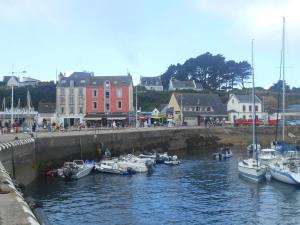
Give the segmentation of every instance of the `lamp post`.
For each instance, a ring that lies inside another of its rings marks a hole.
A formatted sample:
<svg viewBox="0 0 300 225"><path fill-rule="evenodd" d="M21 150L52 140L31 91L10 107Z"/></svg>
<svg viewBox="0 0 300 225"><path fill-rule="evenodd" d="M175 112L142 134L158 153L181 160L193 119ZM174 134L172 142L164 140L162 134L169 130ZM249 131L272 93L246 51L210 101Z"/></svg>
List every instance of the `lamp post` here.
<svg viewBox="0 0 300 225"><path fill-rule="evenodd" d="M13 129L13 125L14 119L13 121L14 113L13 101L14 95L14 86L17 86L18 84L18 82L13 75L15 74L13 73L17 73L13 71L12 70L12 75L10 79L8 80L7 85L10 86L11 86L11 133L15 132L14 131ZM26 73L26 71L20 71L22 72L17 72L19 73Z"/></svg>
<svg viewBox="0 0 300 225"><path fill-rule="evenodd" d="M138 106L137 101L137 92L138 90L136 85L136 97L135 95L136 99L136 100L135 104L136 103L135 105L136 113L135 117L136 116L135 120L136 118L136 128L138 128L138 113L137 104Z"/></svg>

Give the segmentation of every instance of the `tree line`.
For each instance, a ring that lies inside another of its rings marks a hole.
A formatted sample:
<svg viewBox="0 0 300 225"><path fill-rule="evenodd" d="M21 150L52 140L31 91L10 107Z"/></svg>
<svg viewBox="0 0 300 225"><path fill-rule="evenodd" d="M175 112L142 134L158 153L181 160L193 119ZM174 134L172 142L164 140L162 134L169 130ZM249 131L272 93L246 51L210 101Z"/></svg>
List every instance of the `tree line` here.
<svg viewBox="0 0 300 225"><path fill-rule="evenodd" d="M231 60L226 61L224 56L220 54L214 55L208 52L207 53L200 55L195 58L191 58L186 61L182 64L172 65L169 66L166 72L161 75L162 82L164 87L167 88L169 84L170 79L173 78L179 80L194 80L201 83L204 89L215 90L230 90L236 87L244 88L245 82L250 78L251 74L251 65L246 61L242 61L238 62Z"/></svg>

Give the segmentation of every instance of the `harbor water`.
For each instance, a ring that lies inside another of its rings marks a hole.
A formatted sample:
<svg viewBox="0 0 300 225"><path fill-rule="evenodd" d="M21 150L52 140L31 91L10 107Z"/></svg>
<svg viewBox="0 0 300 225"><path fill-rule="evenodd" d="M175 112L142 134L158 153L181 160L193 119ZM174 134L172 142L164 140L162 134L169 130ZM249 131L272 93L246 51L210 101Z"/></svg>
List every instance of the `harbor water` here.
<svg viewBox="0 0 300 225"><path fill-rule="evenodd" d="M177 166L157 165L152 174L137 174L130 176L123 176L104 174L92 174L79 180L67 181L57 178L39 178L26 188L25 194L33 197L43 203L45 212L52 224L74 225L83 224L143 224L147 225L160 224L293 224L299 224L300 218L300 188L273 181L265 181L259 184L243 179L238 175L237 166L238 158L244 156L244 151L234 149L234 157L225 161L213 161L211 155L213 151L198 151L202 154L190 154L183 157L183 164Z"/></svg>

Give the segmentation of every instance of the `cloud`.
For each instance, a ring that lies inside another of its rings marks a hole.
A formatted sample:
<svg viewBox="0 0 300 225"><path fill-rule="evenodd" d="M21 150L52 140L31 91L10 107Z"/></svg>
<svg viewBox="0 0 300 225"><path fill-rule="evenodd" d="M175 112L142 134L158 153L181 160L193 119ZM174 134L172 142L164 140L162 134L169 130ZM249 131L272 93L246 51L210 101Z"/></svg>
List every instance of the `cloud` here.
<svg viewBox="0 0 300 225"><path fill-rule="evenodd" d="M300 7L300 1L296 0L263 0L265 1L257 0L245 0L241 1L231 0L224 1L218 0L193 0L194 8L200 12L209 14L222 19L231 21L232 29L242 29L248 32L241 32L265 38L269 38L273 36L275 32L281 31L282 16L286 16L287 26L291 37L295 35L295 41L299 36L298 30L300 25L300 14L298 11Z"/></svg>
<svg viewBox="0 0 300 225"><path fill-rule="evenodd" d="M42 19L46 19L50 21L54 21L56 17L54 7L58 5L56 4L56 0L42 0L44 1L38 0L1 0L0 3L0 18L2 22L25 22L29 20L33 20L38 21Z"/></svg>

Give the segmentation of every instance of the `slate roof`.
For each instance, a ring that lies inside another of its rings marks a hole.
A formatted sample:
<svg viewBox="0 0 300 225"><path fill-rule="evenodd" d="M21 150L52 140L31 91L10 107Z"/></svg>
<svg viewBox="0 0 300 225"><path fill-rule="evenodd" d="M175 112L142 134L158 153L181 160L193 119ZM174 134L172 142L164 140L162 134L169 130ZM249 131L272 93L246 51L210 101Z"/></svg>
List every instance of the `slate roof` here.
<svg viewBox="0 0 300 225"><path fill-rule="evenodd" d="M109 81L111 86L129 86L132 81L132 77L129 75L125 75L123 76L96 76L91 78L89 84L92 86L97 86L102 85L106 82L104 81Z"/></svg>
<svg viewBox="0 0 300 225"><path fill-rule="evenodd" d="M7 76L3 76L3 83L7 83L12 76ZM18 82L19 82L19 78L15 76L13 76L16 80Z"/></svg>
<svg viewBox="0 0 300 225"><path fill-rule="evenodd" d="M38 106L38 112L41 113L55 113L56 109L56 103L44 103L40 102Z"/></svg>
<svg viewBox="0 0 300 225"><path fill-rule="evenodd" d="M188 88L193 89L195 88L193 80L186 81L172 80L173 88Z"/></svg>
<svg viewBox="0 0 300 225"><path fill-rule="evenodd" d="M132 78L130 75L120 76L96 76L95 77L93 73L85 72L75 72L68 77L64 77L62 78L60 83L59 84L60 87L70 87L70 81L74 81L74 87L78 87L95 86L103 85L106 80L110 81L110 85L117 86L127 86L132 82Z"/></svg>
<svg viewBox="0 0 300 225"><path fill-rule="evenodd" d="M61 81L58 84L58 86L63 87L70 87L70 81L74 81L74 87L86 87L89 82L89 81L93 75L93 73L87 72L74 72L68 77L62 77Z"/></svg>
<svg viewBox="0 0 300 225"><path fill-rule="evenodd" d="M159 76L155 77L141 77L140 82L142 86L162 86L161 77Z"/></svg>
<svg viewBox="0 0 300 225"><path fill-rule="evenodd" d="M252 103L252 95L235 95L239 102L242 103ZM261 101L255 94L255 101L261 103Z"/></svg>
<svg viewBox="0 0 300 225"><path fill-rule="evenodd" d="M285 111L288 112L300 112L300 105L298 104L296 105L289 105Z"/></svg>
<svg viewBox="0 0 300 225"><path fill-rule="evenodd" d="M181 95L182 97L182 104L183 108L186 106L197 106L212 107L214 111L187 111L183 110L183 112L185 116L208 115L215 115L226 116L227 114L226 107L222 102L220 98L217 94L209 94L189 93L184 93L178 94L180 93L175 93L175 96L177 101L180 106L181 102Z"/></svg>

